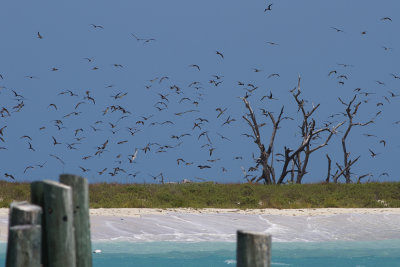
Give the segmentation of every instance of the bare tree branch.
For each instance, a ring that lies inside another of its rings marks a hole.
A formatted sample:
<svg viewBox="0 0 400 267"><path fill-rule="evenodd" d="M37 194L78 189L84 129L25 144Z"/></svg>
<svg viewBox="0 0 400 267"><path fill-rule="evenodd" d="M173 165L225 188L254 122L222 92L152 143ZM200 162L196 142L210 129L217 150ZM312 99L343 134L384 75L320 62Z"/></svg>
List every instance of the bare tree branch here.
<svg viewBox="0 0 400 267"><path fill-rule="evenodd" d="M373 123L373 119L365 123L354 123L353 120L354 116L356 115L361 104L361 102L359 102L352 107L353 104L356 99L357 95L354 95L352 99L347 103L346 103L341 99L339 97L339 100L342 104L346 106L346 112L348 120L348 125L344 135L343 136L341 141L342 143L343 157L344 167L344 171L339 172L344 175L347 184L351 182L351 178L350 167L355 163L348 159L350 154L347 150L346 144L346 140L353 126L365 126L371 123Z"/></svg>
<svg viewBox="0 0 400 267"><path fill-rule="evenodd" d="M326 183L329 183L330 178L331 166L331 160L328 154L326 154L326 156L328 160L328 167L327 174Z"/></svg>
<svg viewBox="0 0 400 267"><path fill-rule="evenodd" d="M298 82L297 92L293 92L293 96L298 106L298 110L301 110L303 117L300 129L301 129L301 134L303 139L302 142L296 150L292 152L289 148L285 147L285 158L281 174L277 184L282 183L285 177L292 170L287 170L289 163L294 160L296 164L297 168L297 176L296 183L301 183L304 176L307 172L306 170L308 166L310 155L314 152L326 146L329 142L333 134L335 134L337 130L344 122L339 123L339 124L331 129L329 127L321 128L316 130L315 127L316 124L313 118L310 123L309 120L312 115L318 108L320 104L312 107L310 111L306 111L304 104L305 100L300 98L301 91L300 90L300 84L301 78L299 75ZM311 148L311 141L319 137L322 132L329 132L329 134L326 138L324 142L314 148ZM304 152L304 158L301 160L301 156Z"/></svg>
<svg viewBox="0 0 400 267"><path fill-rule="evenodd" d="M328 129L330 128L326 128L320 129L326 131L330 131L330 133L324 143L323 143L311 150L310 149L310 153L312 153L321 148L327 145L330 140L332 136L332 135L336 133L338 128L344 124L346 122L342 122L340 123L330 130Z"/></svg>
<svg viewBox="0 0 400 267"><path fill-rule="evenodd" d="M259 164L263 166L262 174L256 181L258 182L265 179L265 183L270 184L275 183L275 172L273 166L273 159L270 163L268 162L273 150L273 146L275 139L277 130L279 129L279 124L281 120L284 109L284 107L282 107L279 115L276 121L271 112L268 112L268 116L271 120L273 125L273 129L267 151L264 145L261 141L261 138L259 129L260 125L257 122L256 117L252 108L249 102L246 98L241 98L245 104L246 107L249 112L248 117L249 115L250 119L245 116L242 116L250 126L253 132L254 136L254 141L257 145L260 151L260 156L257 162L257 168Z"/></svg>
<svg viewBox="0 0 400 267"><path fill-rule="evenodd" d="M358 177L357 182L357 184L360 184L361 183L361 179L367 177L367 176L371 176L371 173L367 173L367 174L362 175Z"/></svg>
<svg viewBox="0 0 400 267"><path fill-rule="evenodd" d="M354 161L350 161L349 164L342 169L341 170L338 174L337 172L333 178L334 182L336 183L339 177L345 173L343 172L347 172L353 164L357 162L360 157L359 155ZM346 181L347 183L347 178ZM351 180L350 181L351 183Z"/></svg>

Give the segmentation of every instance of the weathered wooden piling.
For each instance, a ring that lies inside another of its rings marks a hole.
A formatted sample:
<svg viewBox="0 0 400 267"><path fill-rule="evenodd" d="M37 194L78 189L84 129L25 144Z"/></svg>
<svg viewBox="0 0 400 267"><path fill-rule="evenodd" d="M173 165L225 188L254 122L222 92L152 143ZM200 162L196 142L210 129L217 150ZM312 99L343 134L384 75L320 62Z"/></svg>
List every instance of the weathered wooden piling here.
<svg viewBox="0 0 400 267"><path fill-rule="evenodd" d="M25 201L21 202L14 202L10 205L9 218L9 227L6 262L7 267L37 266L39 267L41 262L41 243L42 235L41 227L42 217L42 208L39 206L31 204Z"/></svg>
<svg viewBox="0 0 400 267"><path fill-rule="evenodd" d="M16 225L10 227L9 230L8 245L6 261L6 267L41 267L41 225Z"/></svg>
<svg viewBox="0 0 400 267"><path fill-rule="evenodd" d="M72 189L73 213L73 220L75 232L76 260L76 267L92 267L91 237L90 232L89 202L89 190L88 183L87 179L79 176L73 175L64 174L60 176L60 182L71 187Z"/></svg>
<svg viewBox="0 0 400 267"><path fill-rule="evenodd" d="M42 207L44 206L43 191L43 181L35 181L30 184L31 194L31 203L34 204L38 205Z"/></svg>
<svg viewBox="0 0 400 267"><path fill-rule="evenodd" d="M76 256L75 239L73 221L73 208L72 191L71 187L54 181L45 180L43 182L44 218L46 229L45 229L47 245L45 249L45 254L47 257L48 267L76 267Z"/></svg>
<svg viewBox="0 0 400 267"><path fill-rule="evenodd" d="M35 181L30 184L31 193L31 203L40 206L43 210L44 204L43 187L44 183L41 181ZM42 226L42 256L41 258L43 266L48 266L48 260L46 254L45 254L47 249L46 230L45 232L46 227L46 223L45 221L44 214L42 211L42 220L41 218Z"/></svg>
<svg viewBox="0 0 400 267"><path fill-rule="evenodd" d="M21 201L23 202L15 202L11 203L9 213L9 227L19 225L41 225L42 219L42 209L40 206L31 204L25 201Z"/></svg>
<svg viewBox="0 0 400 267"><path fill-rule="evenodd" d="M241 231L237 231L237 267L270 267L271 257L271 235Z"/></svg>

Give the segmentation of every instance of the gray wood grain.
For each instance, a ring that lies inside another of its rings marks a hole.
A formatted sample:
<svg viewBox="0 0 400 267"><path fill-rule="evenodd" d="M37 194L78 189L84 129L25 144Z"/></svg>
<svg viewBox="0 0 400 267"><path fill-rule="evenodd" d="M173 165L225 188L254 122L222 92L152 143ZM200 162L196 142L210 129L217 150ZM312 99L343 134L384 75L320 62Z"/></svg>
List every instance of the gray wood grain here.
<svg viewBox="0 0 400 267"><path fill-rule="evenodd" d="M269 235L258 233L239 231L237 231L237 267L270 267L271 259L271 252L270 254L271 246L271 235Z"/></svg>
<svg viewBox="0 0 400 267"><path fill-rule="evenodd" d="M9 228L9 235L7 251L6 262L6 267L41 267L41 225L17 225Z"/></svg>
<svg viewBox="0 0 400 267"><path fill-rule="evenodd" d="M43 183L44 205L44 215L46 227L45 232L47 244L46 254L49 267L76 267L76 261L75 236L74 232L72 190L71 187L54 181L46 180Z"/></svg>
<svg viewBox="0 0 400 267"><path fill-rule="evenodd" d="M79 176L73 175L64 174L60 176L60 182L69 186L72 188L73 208L74 224L75 232L76 254L76 267L92 267L92 261L91 239L90 228L89 205L89 190L88 183L87 179Z"/></svg>

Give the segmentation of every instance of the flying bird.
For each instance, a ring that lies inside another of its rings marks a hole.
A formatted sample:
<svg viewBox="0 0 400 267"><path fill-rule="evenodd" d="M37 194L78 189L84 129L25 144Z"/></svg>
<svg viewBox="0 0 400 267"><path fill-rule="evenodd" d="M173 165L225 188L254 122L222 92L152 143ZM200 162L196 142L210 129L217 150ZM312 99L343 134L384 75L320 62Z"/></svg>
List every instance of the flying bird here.
<svg viewBox="0 0 400 267"><path fill-rule="evenodd" d="M104 170L98 171L98 174L101 175L108 169L106 168L102 169Z"/></svg>
<svg viewBox="0 0 400 267"><path fill-rule="evenodd" d="M22 136L21 135L20 139L26 138L32 141L32 138L30 136L26 135Z"/></svg>
<svg viewBox="0 0 400 267"><path fill-rule="evenodd" d="M134 154L132 155L127 155L129 156L128 160L129 158L129 163L134 163L132 162L136 159L138 151L138 150L136 147Z"/></svg>
<svg viewBox="0 0 400 267"><path fill-rule="evenodd" d="M386 141L382 139L382 140L379 141L379 143L382 143L385 148L386 145Z"/></svg>
<svg viewBox="0 0 400 267"><path fill-rule="evenodd" d="M27 166L24 170L24 175L27 171L27 170L35 168L32 166Z"/></svg>
<svg viewBox="0 0 400 267"><path fill-rule="evenodd" d="M85 59L89 62L92 62L94 59L94 57L90 58L82 58Z"/></svg>
<svg viewBox="0 0 400 267"><path fill-rule="evenodd" d="M379 20L383 21L391 21L393 20L389 17L384 17Z"/></svg>
<svg viewBox="0 0 400 267"><path fill-rule="evenodd" d="M393 76L394 79L400 79L400 76L396 75L392 73L389 75Z"/></svg>
<svg viewBox="0 0 400 267"><path fill-rule="evenodd" d="M33 151L35 151L35 149L33 148L31 143L29 142L28 141L29 146L28 150L29 149Z"/></svg>
<svg viewBox="0 0 400 267"><path fill-rule="evenodd" d="M37 32L37 36L39 39L43 39L43 36L39 33L41 32Z"/></svg>
<svg viewBox="0 0 400 267"><path fill-rule="evenodd" d="M65 162L59 157L55 155L51 154L48 154L53 157L59 161L61 161L59 162L63 164L61 165L65 165Z"/></svg>
<svg viewBox="0 0 400 267"><path fill-rule="evenodd" d="M220 139L224 139L230 141L232 141L230 139L224 136L217 132L217 136L218 135L222 138Z"/></svg>
<svg viewBox="0 0 400 267"><path fill-rule="evenodd" d="M132 36L138 41L144 40L140 38L135 35L136 34L131 33Z"/></svg>
<svg viewBox="0 0 400 267"><path fill-rule="evenodd" d="M226 108L222 110L222 109L218 107L217 109L216 107L216 111L220 112L219 113L217 116L218 119L227 109L228 108Z"/></svg>
<svg viewBox="0 0 400 267"><path fill-rule="evenodd" d="M217 51L216 50L216 54L220 56L221 56L222 59L224 59L224 56L221 52Z"/></svg>
<svg viewBox="0 0 400 267"><path fill-rule="evenodd" d="M195 64L192 64L188 66L190 67L197 68L199 72L200 70L200 69L199 65Z"/></svg>
<svg viewBox="0 0 400 267"><path fill-rule="evenodd" d="M272 90L269 95L265 95L261 98L261 102L264 98L267 98L271 100L279 100L275 98L274 98L272 94Z"/></svg>
<svg viewBox="0 0 400 267"><path fill-rule="evenodd" d="M40 168L43 168L44 166L47 162L42 163L44 164L37 164L36 166Z"/></svg>
<svg viewBox="0 0 400 267"><path fill-rule="evenodd" d="M34 76L27 75L24 77L31 79L40 79L38 77Z"/></svg>
<svg viewBox="0 0 400 267"><path fill-rule="evenodd" d="M55 110L58 110L57 106L54 104L49 104L48 107L52 107L51 106L55 108Z"/></svg>
<svg viewBox="0 0 400 267"><path fill-rule="evenodd" d="M340 29L335 27L331 27L331 29L333 29L337 32L344 32L344 31Z"/></svg>
<svg viewBox="0 0 400 267"><path fill-rule="evenodd" d="M52 136L53 142L53 144L54 146L58 144L62 144L58 142L57 141L54 137L55 136Z"/></svg>
<svg viewBox="0 0 400 267"><path fill-rule="evenodd" d="M390 91L387 91L390 93L391 97L396 97L400 96L399 94L396 94Z"/></svg>
<svg viewBox="0 0 400 267"><path fill-rule="evenodd" d="M273 73L271 74L267 77L268 79L272 77L280 77L280 74L276 73Z"/></svg>
<svg viewBox="0 0 400 267"><path fill-rule="evenodd" d="M87 172L91 170L89 169L85 168L81 166L78 167L84 172Z"/></svg>
<svg viewBox="0 0 400 267"><path fill-rule="evenodd" d="M166 80L170 78L168 76L164 76L160 78L159 83L160 83L164 80Z"/></svg>
<svg viewBox="0 0 400 267"><path fill-rule="evenodd" d="M368 149L370 153L370 155L373 159L374 158L381 153L376 153L370 149Z"/></svg>
<svg viewBox="0 0 400 267"><path fill-rule="evenodd" d="M4 175L6 178L10 178L14 180L15 180L15 178L12 174L4 173Z"/></svg>
<svg viewBox="0 0 400 267"><path fill-rule="evenodd" d="M353 65L349 64L338 63L338 65L346 68L349 67L353 67Z"/></svg>
<svg viewBox="0 0 400 267"><path fill-rule="evenodd" d="M268 5L264 10L264 12L273 10L271 8L273 4L271 3L272 4L268 4Z"/></svg>
<svg viewBox="0 0 400 267"><path fill-rule="evenodd" d="M236 121L233 117L232 120L230 116L228 116L228 117L225 121L221 126L225 125L226 124L230 124L231 122Z"/></svg>
<svg viewBox="0 0 400 267"><path fill-rule="evenodd" d="M198 165L197 167L201 169L210 168L211 168L211 166L205 165Z"/></svg>
<svg viewBox="0 0 400 267"><path fill-rule="evenodd" d="M4 132L5 128L7 128L7 126L6 126L2 126L4 127L0 128L0 135L4 136L3 130Z"/></svg>
<svg viewBox="0 0 400 267"><path fill-rule="evenodd" d="M328 75L329 76L334 73L335 74L337 74L337 71L335 70L333 70L329 72Z"/></svg>
<svg viewBox="0 0 400 267"><path fill-rule="evenodd" d="M91 24L89 25L93 26L94 29L98 28L103 29L104 29L104 27L100 25Z"/></svg>

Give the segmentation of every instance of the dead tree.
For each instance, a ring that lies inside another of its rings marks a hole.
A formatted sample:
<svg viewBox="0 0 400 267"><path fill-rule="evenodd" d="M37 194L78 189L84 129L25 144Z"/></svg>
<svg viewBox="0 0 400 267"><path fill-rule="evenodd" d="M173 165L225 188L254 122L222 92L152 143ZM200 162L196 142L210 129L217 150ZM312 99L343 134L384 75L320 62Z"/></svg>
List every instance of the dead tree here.
<svg viewBox="0 0 400 267"><path fill-rule="evenodd" d="M339 124L332 129L326 127L326 128L315 129L315 119L307 125L308 130L304 136L302 142L296 150L293 150L285 146L285 158L280 177L277 182L278 184L282 184L287 174L293 172L293 170L288 170L288 166L290 162L294 161L297 168L295 171L297 175L296 183L301 183L304 176L307 172L306 170L309 160L311 154L321 148L327 145L332 136L336 131L336 129L344 123ZM318 136L325 131L329 131L329 134L323 143L314 148L311 148L311 140ZM304 154L304 158L302 159L300 154Z"/></svg>
<svg viewBox="0 0 400 267"><path fill-rule="evenodd" d="M350 152L347 151L346 141L353 126L365 126L370 124L374 122L373 120L363 123L352 121L357 114L359 108L362 102L361 101L353 105L353 104L356 99L357 95L353 95L355 96L346 104L339 96L339 100L346 108L345 118L347 116L347 128L341 140L344 160L343 161L343 165L336 164L339 170L333 177L333 181L336 183L339 178L343 175L347 183L352 183L351 176L351 167L359 158L359 156L353 160L354 159L350 159Z"/></svg>
<svg viewBox="0 0 400 267"><path fill-rule="evenodd" d="M257 122L256 117L253 110L250 105L246 97L241 98L249 112L246 116L242 116L243 118L249 125L252 130L252 137L255 143L258 147L260 151L260 155L257 160L257 164L255 168L258 168L261 164L262 168L262 173L260 177L255 181L258 182L264 180L266 184L276 184L275 173L273 167L273 157L270 156L273 154L273 147L277 131L283 115L284 107L282 107L279 115L276 120L271 112L266 112L262 114L269 117L273 125L273 129L270 138L269 144L267 150L261 140L259 128L260 126Z"/></svg>
<svg viewBox="0 0 400 267"><path fill-rule="evenodd" d="M303 118L300 128L301 130L302 141L298 148L292 153L290 152L294 151L286 147L284 148L285 152L285 159L281 174L279 179L278 184L282 183L284 179L289 172L293 174L293 167L291 171L287 169L290 162L294 162L296 166L297 170L296 169L297 175L296 183L300 184L304 176L307 172L307 168L311 154L316 151L328 145L329 142L332 136L340 126L344 124L344 122L339 123L339 124L331 129L328 127L321 128L319 129L315 129L315 120L313 119L311 117L313 113L317 110L320 104L313 106L311 110L306 111L304 106L305 100L300 98L301 91L300 86L301 77L299 75L297 90L293 92L293 96L298 106L298 111L301 111ZM313 140L319 139L322 132L329 132L328 136L326 137L325 141L313 148L311 148ZM311 119L311 123L309 120Z"/></svg>
<svg viewBox="0 0 400 267"><path fill-rule="evenodd" d="M257 165L251 169L257 168L261 165L263 169L262 174L256 181L256 182L264 180L266 184L282 184L287 174L291 173L291 180L293 181L295 171L297 175L296 183L301 183L304 176L307 172L306 170L308 165L309 159L311 154L321 148L326 146L331 139L332 135L336 133L337 128L341 126L344 122L340 123L332 129L328 127L317 129L315 120L311 118L312 115L319 106L319 104L313 107L310 111L306 111L304 107L305 100L299 98L301 93L300 86L301 77L299 75L297 89L292 90L293 96L298 106L298 110L302 112L303 118L301 125L302 142L296 150L293 150L285 146L284 149L284 155L283 165L280 176L277 180L273 166L273 147L277 130L281 121L288 117L282 118L283 106L276 121L271 112L265 112L264 115L270 118L273 125L272 133L270 139L269 145L267 151L261 140L259 126L257 123L255 115L247 99L246 98L242 98L249 112L244 118L252 129L253 134L252 136L260 151L260 156L257 160ZM311 149L312 141L320 137L322 132L329 132L329 133L324 142ZM289 163L292 163L292 168L288 169ZM301 154L304 154L304 158L302 158Z"/></svg>

